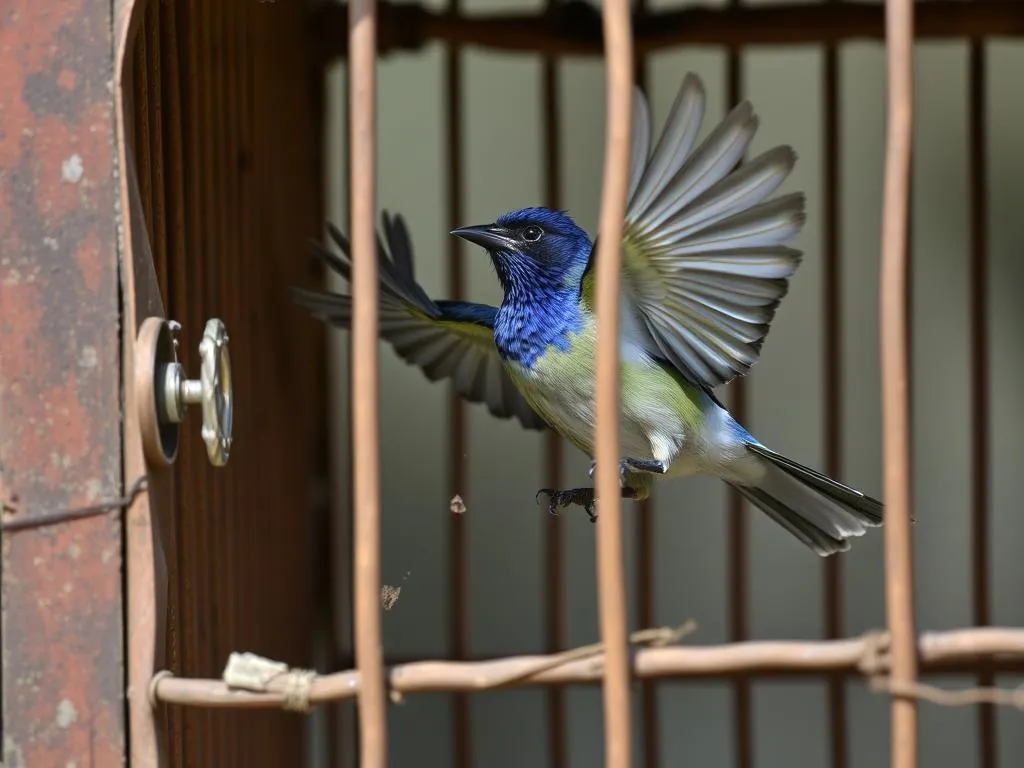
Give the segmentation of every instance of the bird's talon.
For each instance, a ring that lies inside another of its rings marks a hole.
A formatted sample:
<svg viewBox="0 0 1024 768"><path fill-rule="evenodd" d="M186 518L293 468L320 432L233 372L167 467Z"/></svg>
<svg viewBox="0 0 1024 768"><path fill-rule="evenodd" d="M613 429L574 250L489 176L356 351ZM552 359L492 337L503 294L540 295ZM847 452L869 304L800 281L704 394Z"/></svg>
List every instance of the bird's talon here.
<svg viewBox="0 0 1024 768"><path fill-rule="evenodd" d="M582 488L559 490L545 488L538 491L534 499L538 501L541 494L549 495L548 513L555 516L561 515L559 509L577 505L583 507L592 521L596 519L593 512L594 506L593 493L591 489Z"/></svg>
<svg viewBox="0 0 1024 768"><path fill-rule="evenodd" d="M540 504L539 500L541 495L547 495L549 499L547 511L549 515L557 516L560 514L558 510L560 498L560 492L554 489L544 488L538 491L535 495L535 504Z"/></svg>

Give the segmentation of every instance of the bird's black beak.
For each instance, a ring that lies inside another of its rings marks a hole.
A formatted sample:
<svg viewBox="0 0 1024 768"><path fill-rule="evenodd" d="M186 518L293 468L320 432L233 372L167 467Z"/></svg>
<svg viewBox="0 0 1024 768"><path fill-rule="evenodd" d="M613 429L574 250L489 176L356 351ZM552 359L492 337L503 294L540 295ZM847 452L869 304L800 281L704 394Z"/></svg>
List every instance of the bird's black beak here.
<svg viewBox="0 0 1024 768"><path fill-rule="evenodd" d="M452 230L450 234L478 245L488 250L506 250L515 249L516 243L507 231L502 228L491 225L480 225L459 228Z"/></svg>

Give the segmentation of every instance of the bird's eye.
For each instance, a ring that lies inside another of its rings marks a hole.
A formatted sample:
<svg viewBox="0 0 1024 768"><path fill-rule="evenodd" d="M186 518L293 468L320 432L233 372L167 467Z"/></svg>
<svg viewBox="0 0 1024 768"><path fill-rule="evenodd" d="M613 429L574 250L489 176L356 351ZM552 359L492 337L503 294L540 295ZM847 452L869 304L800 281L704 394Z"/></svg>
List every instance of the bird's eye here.
<svg viewBox="0 0 1024 768"><path fill-rule="evenodd" d="M529 242L536 242L540 240L543 234L542 228L532 225L525 228L522 232L523 239Z"/></svg>

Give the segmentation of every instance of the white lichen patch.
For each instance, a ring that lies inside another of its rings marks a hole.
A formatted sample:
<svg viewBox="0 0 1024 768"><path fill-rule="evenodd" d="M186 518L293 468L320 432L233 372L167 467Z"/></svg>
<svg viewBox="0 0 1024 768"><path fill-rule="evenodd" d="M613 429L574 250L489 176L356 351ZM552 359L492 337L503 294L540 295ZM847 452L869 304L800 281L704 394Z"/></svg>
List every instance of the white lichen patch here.
<svg viewBox="0 0 1024 768"><path fill-rule="evenodd" d="M69 727L78 720L78 713L72 702L66 698L61 700L57 708L56 721L58 727L65 729Z"/></svg>
<svg viewBox="0 0 1024 768"><path fill-rule="evenodd" d="M82 157L76 153L62 163L62 177L65 182L72 183L76 183L80 182L84 174L84 167Z"/></svg>

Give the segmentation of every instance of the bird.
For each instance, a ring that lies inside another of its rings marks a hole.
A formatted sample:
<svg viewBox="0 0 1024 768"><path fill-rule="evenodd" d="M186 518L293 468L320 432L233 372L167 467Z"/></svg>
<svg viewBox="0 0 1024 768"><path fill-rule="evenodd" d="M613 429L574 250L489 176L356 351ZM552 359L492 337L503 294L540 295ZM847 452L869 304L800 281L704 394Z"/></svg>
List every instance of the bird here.
<svg viewBox="0 0 1024 768"><path fill-rule="evenodd" d="M647 499L655 481L702 474L718 477L821 557L850 550L850 540L883 523L883 503L765 446L732 417L714 389L748 373L758 360L771 323L804 254L788 244L805 226L805 197L800 191L773 196L796 165L796 153L784 144L745 159L760 122L749 101L741 101L698 143L707 98L699 75L687 73L652 150L650 110L643 91L634 87L628 194L621 243L620 334L620 482L622 499ZM431 381L449 380L462 399L483 404L497 418L516 419L528 430L552 429L591 459L589 474L593 479L597 321L594 308L596 243L566 211L537 206L509 211L488 224L458 227L449 233L486 250L504 294L499 306L455 300L433 300L415 280L412 243L402 216L384 213L377 243L380 287L379 333L406 362L419 367ZM351 296L295 287L294 299L323 321L341 329L351 326ZM551 514L579 505L596 521L593 486L543 490ZM342 257L314 241L313 254L351 283L350 242L330 223L327 228Z"/></svg>

